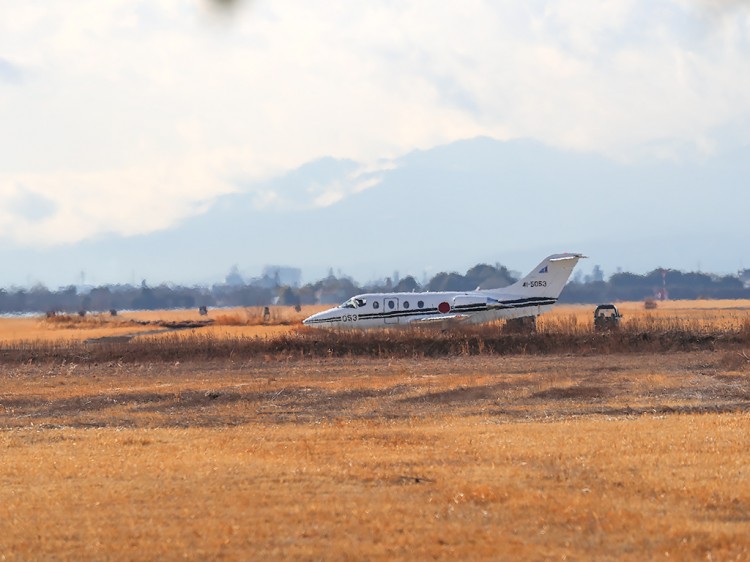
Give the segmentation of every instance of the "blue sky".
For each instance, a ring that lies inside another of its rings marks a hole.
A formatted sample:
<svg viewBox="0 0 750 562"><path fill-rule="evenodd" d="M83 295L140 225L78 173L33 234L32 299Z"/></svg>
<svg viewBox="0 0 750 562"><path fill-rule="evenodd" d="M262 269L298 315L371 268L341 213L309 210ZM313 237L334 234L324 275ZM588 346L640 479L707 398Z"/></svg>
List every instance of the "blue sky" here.
<svg viewBox="0 0 750 562"><path fill-rule="evenodd" d="M217 197L253 187L255 211L279 212L304 206L312 212L338 204L362 190L378 189L378 174L392 170L406 154L481 136L501 140L528 139L558 150L599 155L625 166L656 162L729 161L744 158L750 141L750 9L747 2L724 0L587 0L436 3L423 0L356 3L335 0L247 1L228 13L215 10L204 0L126 0L62 2L0 0L0 241L18 256L17 271L24 271L24 251L65 247L107 236L133 236L163 231L209 209ZM273 189L291 171L324 157L351 160L358 168L327 184L311 181L302 198L291 198ZM738 205L748 204L747 177L723 178ZM737 263L750 261L741 230L736 241ZM724 227L720 211L700 225L709 230ZM556 196L554 183L535 196ZM664 185L664 194L679 193L680 185ZM693 268L694 256L674 267ZM380 263L384 276L394 268Z"/></svg>

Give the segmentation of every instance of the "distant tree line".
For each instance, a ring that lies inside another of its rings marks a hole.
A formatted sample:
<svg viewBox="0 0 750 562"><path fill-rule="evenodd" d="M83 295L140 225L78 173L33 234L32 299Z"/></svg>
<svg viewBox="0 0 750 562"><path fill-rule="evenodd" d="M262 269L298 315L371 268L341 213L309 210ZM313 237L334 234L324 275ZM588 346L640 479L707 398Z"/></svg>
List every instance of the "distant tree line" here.
<svg viewBox="0 0 750 562"><path fill-rule="evenodd" d="M570 303L589 303L615 301L635 301L649 298L692 299L750 299L750 290L739 276L721 276L702 273L658 269L644 275L623 272L612 275L608 281L599 280L584 282L575 280L567 285L561 296L560 301Z"/></svg>
<svg viewBox="0 0 750 562"><path fill-rule="evenodd" d="M68 313L181 308L218 307L251 307L277 304L290 306L339 303L358 293L375 292L460 291L508 286L518 278L504 266L480 264L473 267L464 274L441 272L422 285L411 275L395 281L389 278L363 285L346 276L330 274L324 279L301 286L283 285L268 276L246 282L221 283L208 287L189 287L167 284L151 286L144 281L139 285L112 285L85 288L70 286L53 291L42 285L25 288L0 289L0 313L18 313L61 312ZM673 299L750 299L749 271L733 277L691 272L687 273L673 270L655 270L644 275L623 272L615 274L605 281L600 269L596 268L591 276L575 276L562 293L560 303L596 303L625 300L630 301L666 297Z"/></svg>

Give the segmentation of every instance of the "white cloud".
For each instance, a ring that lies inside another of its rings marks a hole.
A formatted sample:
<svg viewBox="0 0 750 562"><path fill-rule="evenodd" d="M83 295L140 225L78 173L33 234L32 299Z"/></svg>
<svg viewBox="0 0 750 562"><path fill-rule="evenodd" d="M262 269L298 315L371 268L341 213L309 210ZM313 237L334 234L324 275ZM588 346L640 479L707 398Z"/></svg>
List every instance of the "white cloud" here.
<svg viewBox="0 0 750 562"><path fill-rule="evenodd" d="M0 235L37 244L79 240L105 231L129 234L164 228L219 194L235 190L234 180L263 180L320 157L349 158L367 165L420 148L478 135L506 138L530 137L552 145L599 152L623 158L663 153L664 146L691 145L706 153L717 149L716 130L736 122L747 123L750 111L750 16L743 2L724 0L613 0L565 0L554 3L470 0L460 4L437 4L423 0L360 3L300 0L251 2L230 17L218 16L197 0L80 0L74 4L34 0L8 5L0 22L0 60L23 70L23 80L10 86L0 83L0 183L0 199L21 185L56 205L54 215L32 225L7 210L0 221ZM329 205L355 190L356 180L313 189L313 204ZM263 192L260 202L274 207L285 195Z"/></svg>
<svg viewBox="0 0 750 562"><path fill-rule="evenodd" d="M187 215L197 212L210 196L222 190L214 178L199 167L195 169L188 164L174 166L110 170L102 172L62 172L54 174L23 174L11 176L0 176L0 199L5 202L0 213L0 236L21 245L44 245L73 243L105 233L118 233L126 235L141 234L168 227Z"/></svg>

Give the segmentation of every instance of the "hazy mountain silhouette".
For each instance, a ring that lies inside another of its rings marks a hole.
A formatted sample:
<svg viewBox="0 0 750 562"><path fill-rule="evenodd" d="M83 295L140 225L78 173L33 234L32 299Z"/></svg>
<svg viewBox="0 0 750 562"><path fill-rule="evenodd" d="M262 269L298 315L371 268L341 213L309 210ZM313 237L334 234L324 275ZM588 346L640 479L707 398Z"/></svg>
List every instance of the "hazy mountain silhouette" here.
<svg viewBox="0 0 750 562"><path fill-rule="evenodd" d="M609 274L618 264L639 272L658 266L689 268L697 264L729 271L741 265L748 235L745 184L750 175L750 161L727 156L675 162L653 161L632 165L617 163L596 155L552 149L535 142L476 138L409 154L397 160L395 169L361 175L359 179L380 178L380 183L324 208L311 208L312 202L329 184L350 182L359 167L355 161L324 158L262 184L238 184L243 192L218 198L208 211L165 231L133 237L109 236L71 246L38 251L5 248L0 254L10 264L32 262L30 277L52 284L78 282L81 269L93 273L102 282L149 280L183 282L220 280L234 263L247 275L259 273L263 264L274 263L302 267L308 280L334 266L364 282L370 277L390 275L393 270L417 275L465 269L479 262L499 262L513 269L532 266L549 252L565 250L584 251ZM278 192L280 201L258 210L259 192ZM723 227L715 228L717 215Z"/></svg>

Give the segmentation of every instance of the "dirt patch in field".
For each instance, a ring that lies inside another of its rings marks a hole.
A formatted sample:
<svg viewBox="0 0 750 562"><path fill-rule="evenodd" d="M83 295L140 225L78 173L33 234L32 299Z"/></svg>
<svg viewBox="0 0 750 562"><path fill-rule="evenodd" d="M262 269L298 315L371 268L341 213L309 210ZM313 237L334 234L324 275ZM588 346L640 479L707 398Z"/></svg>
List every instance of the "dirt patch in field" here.
<svg viewBox="0 0 750 562"><path fill-rule="evenodd" d="M324 420L422 417L436 415L487 415L516 419L550 416L631 415L658 413L746 411L750 402L750 377L721 371L721 358L702 355L704 365L711 365L711 377L691 368L697 355L688 353L639 357L633 362L627 355L608 357L606 374L600 357L553 356L535 359L474 357L413 361L343 360L339 359L252 363L227 361L192 362L167 365L103 365L42 367L24 366L6 372L0 400L0 423L7 428L42 423L55 425L163 427L208 426L262 423L310 423Z"/></svg>

